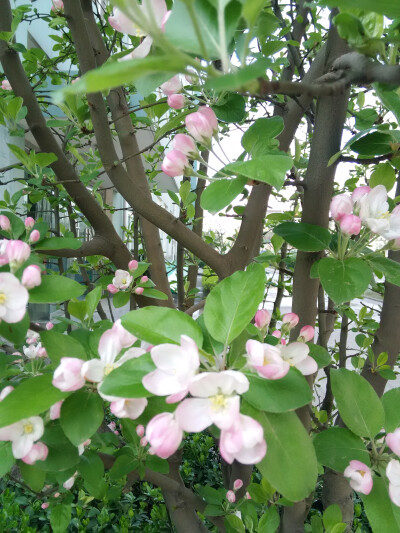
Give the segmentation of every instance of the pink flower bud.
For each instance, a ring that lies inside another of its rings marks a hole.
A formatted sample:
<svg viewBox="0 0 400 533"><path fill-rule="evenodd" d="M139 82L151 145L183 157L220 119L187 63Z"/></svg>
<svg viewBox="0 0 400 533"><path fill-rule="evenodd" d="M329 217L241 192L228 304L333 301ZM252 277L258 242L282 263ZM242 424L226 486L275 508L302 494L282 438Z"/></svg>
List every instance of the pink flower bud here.
<svg viewBox="0 0 400 533"><path fill-rule="evenodd" d="M250 500L251 498L250 494L248 493L250 492L246 492L245 495L245 499L246 499Z"/></svg>
<svg viewBox="0 0 400 533"><path fill-rule="evenodd" d="M147 446L148 443L148 439L146 437L142 437L140 440L140 446L144 447Z"/></svg>
<svg viewBox="0 0 400 533"><path fill-rule="evenodd" d="M74 391L82 388L85 384L85 378L81 375L81 371L84 361L78 358L62 357L60 361L60 364L56 369L54 373L52 382L53 386L64 392Z"/></svg>
<svg viewBox="0 0 400 533"><path fill-rule="evenodd" d="M71 84L77 83L80 79L80 77L77 77L71 81Z"/></svg>
<svg viewBox="0 0 400 533"><path fill-rule="evenodd" d="M271 320L271 314L266 310L265 309L261 309L256 312L255 317L255 326L259 329L266 329L268 326Z"/></svg>
<svg viewBox="0 0 400 533"><path fill-rule="evenodd" d="M59 494L61 493L58 492L54 493L53 497L56 498L57 498L61 495Z"/></svg>
<svg viewBox="0 0 400 533"><path fill-rule="evenodd" d="M166 459L176 452L183 438L183 431L180 427L174 416L174 414L165 412L157 415L150 420L146 428L146 438L150 444L150 453L155 454L160 457Z"/></svg>
<svg viewBox="0 0 400 533"><path fill-rule="evenodd" d="M39 266L35 265L30 265L24 269L21 282L26 288L31 289L41 284L41 271Z"/></svg>
<svg viewBox="0 0 400 533"><path fill-rule="evenodd" d="M55 12L59 11L63 11L64 7L64 5L62 0L52 0L53 6L52 4L51 11Z"/></svg>
<svg viewBox="0 0 400 533"><path fill-rule="evenodd" d="M357 202L361 202L359 201L372 190L369 186L360 186L355 189L352 193L351 198L354 204Z"/></svg>
<svg viewBox="0 0 400 533"><path fill-rule="evenodd" d="M51 420L55 420L60 418L60 413L63 400L60 400L60 401L54 404L50 407L49 414Z"/></svg>
<svg viewBox="0 0 400 533"><path fill-rule="evenodd" d="M12 386L5 386L0 393L0 401L1 401L7 396L14 390L14 387Z"/></svg>
<svg viewBox="0 0 400 533"><path fill-rule="evenodd" d="M138 261L133 259L128 263L128 267L129 271L133 271L137 270L139 264Z"/></svg>
<svg viewBox="0 0 400 533"><path fill-rule="evenodd" d="M5 249L5 253L11 266L16 267L21 265L29 258L31 250L30 251L30 246L26 243L20 240L12 240L8 241Z"/></svg>
<svg viewBox="0 0 400 533"><path fill-rule="evenodd" d="M142 275L140 282L142 283L146 283L148 280L149 282L149 280L148 276L144 275L143 277Z"/></svg>
<svg viewBox="0 0 400 533"><path fill-rule="evenodd" d="M185 119L186 126L189 132L195 140L204 144L208 145L213 134L218 131L218 122L216 117L211 108L203 106L198 111L187 116Z"/></svg>
<svg viewBox="0 0 400 533"><path fill-rule="evenodd" d="M52 322L47 322L45 326L46 330L50 330L53 329L54 325Z"/></svg>
<svg viewBox="0 0 400 533"><path fill-rule="evenodd" d="M112 284L108 284L107 287L108 292L112 294L117 294L115 293L119 292L119 289Z"/></svg>
<svg viewBox="0 0 400 533"><path fill-rule="evenodd" d="M233 488L236 491L243 487L243 481L241 479L237 479L234 481Z"/></svg>
<svg viewBox="0 0 400 533"><path fill-rule="evenodd" d="M144 288L142 287L137 287L134 289L134 293L138 295L139 295L143 294L144 290Z"/></svg>
<svg viewBox="0 0 400 533"><path fill-rule="evenodd" d="M300 329L299 340L303 340L303 342L308 342L314 339L315 330L314 327L310 326L311 325L307 325L303 327Z"/></svg>
<svg viewBox="0 0 400 533"><path fill-rule="evenodd" d="M140 424L136 428L136 432L137 434L140 438L144 436L145 430L144 426Z"/></svg>
<svg viewBox="0 0 400 533"><path fill-rule="evenodd" d="M46 349L43 347L39 347L37 351L37 356L42 358L46 358L48 355Z"/></svg>
<svg viewBox="0 0 400 533"><path fill-rule="evenodd" d="M115 431L116 427L116 423L112 421L113 422L110 422L107 426L111 431Z"/></svg>
<svg viewBox="0 0 400 533"><path fill-rule="evenodd" d="M1 88L4 90L11 91L12 89L10 82L6 79L4 79L1 84Z"/></svg>
<svg viewBox="0 0 400 533"><path fill-rule="evenodd" d="M41 508L44 510L48 508L49 507L49 503L46 502L41 504Z"/></svg>
<svg viewBox="0 0 400 533"><path fill-rule="evenodd" d="M11 227L10 221L7 216L3 215L0 215L0 226L1 230L5 231L9 231Z"/></svg>
<svg viewBox="0 0 400 533"><path fill-rule="evenodd" d="M171 177L181 176L187 171L191 172L191 167L190 167L188 159L185 154L176 149L173 149L165 155L163 162L161 166L162 170L166 174Z"/></svg>
<svg viewBox="0 0 400 533"><path fill-rule="evenodd" d="M173 95L180 92L182 88L182 85L179 76L180 75L176 75L169 80L161 85L160 87L164 94L168 96Z"/></svg>
<svg viewBox="0 0 400 533"><path fill-rule="evenodd" d="M167 104L172 108L176 110L182 109L184 107L185 103L185 96L181 94L173 94L168 96L167 100Z"/></svg>
<svg viewBox="0 0 400 533"><path fill-rule="evenodd" d="M340 228L343 233L348 236L353 235L359 235L361 228L361 220L358 216L351 214L346 214L341 218L340 223Z"/></svg>
<svg viewBox="0 0 400 533"><path fill-rule="evenodd" d="M173 148L181 152L185 155L191 157L197 157L198 153L195 142L189 135L183 134L177 134L173 139L172 144Z"/></svg>
<svg viewBox="0 0 400 533"><path fill-rule="evenodd" d="M336 221L340 221L343 216L347 214L351 214L353 211L353 203L352 199L348 196L344 194L340 194L333 197L331 201L330 208L332 218Z"/></svg>
<svg viewBox="0 0 400 533"><path fill-rule="evenodd" d="M280 339L282 334L281 333L279 330L274 330L276 331L272 332L272 336L274 336L276 338Z"/></svg>
<svg viewBox="0 0 400 533"><path fill-rule="evenodd" d="M36 243L40 238L40 232L36 229L32 231L30 235L29 240L32 243Z"/></svg>
<svg viewBox="0 0 400 533"><path fill-rule="evenodd" d="M299 321L299 318L297 314L293 313L286 313L282 318L282 320L283 324L287 324L289 327L291 329L297 325Z"/></svg>
<svg viewBox="0 0 400 533"><path fill-rule="evenodd" d="M35 220L31 217L27 217L24 222L24 224L26 229L30 229L34 226L35 222Z"/></svg>
<svg viewBox="0 0 400 533"><path fill-rule="evenodd" d="M286 339L281 339L280 342L281 345L286 345L287 343Z"/></svg>
<svg viewBox="0 0 400 533"><path fill-rule="evenodd" d="M236 501L236 497L234 492L232 490L228 490L230 491L227 491L226 496L227 500L231 503L234 503Z"/></svg>
<svg viewBox="0 0 400 533"><path fill-rule="evenodd" d="M45 444L41 442L37 442L32 446L30 450L21 460L27 464L32 465L38 460L42 461L46 460L48 453L48 448Z"/></svg>
<svg viewBox="0 0 400 533"><path fill-rule="evenodd" d="M387 434L386 439L386 443L389 448L397 455L400 456L400 428L397 428L394 432L390 433Z"/></svg>

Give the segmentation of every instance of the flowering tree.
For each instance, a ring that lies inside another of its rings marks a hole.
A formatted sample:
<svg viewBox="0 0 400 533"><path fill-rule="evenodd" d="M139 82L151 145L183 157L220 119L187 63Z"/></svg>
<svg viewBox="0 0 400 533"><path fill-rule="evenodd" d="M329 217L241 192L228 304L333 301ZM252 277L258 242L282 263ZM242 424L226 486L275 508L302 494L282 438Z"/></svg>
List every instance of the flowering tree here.
<svg viewBox="0 0 400 533"><path fill-rule="evenodd" d="M0 474L5 475L16 465L20 476L49 509L53 531L66 531L71 518L71 488L78 476L93 499L111 498L113 482L125 479L125 489L146 480L161 488L176 531L323 531L351 531L354 518L354 490L359 496L373 532L400 530L400 388L384 392L387 381L396 379L396 363L400 347L400 246L399 161L398 43L400 11L397 1L347 0L288 3L260 0L163 0L97 2L53 1L45 14L26 4L13 9L9 0L0 0L0 59L3 71L0 120L13 136L24 135L24 118L38 148L28 153L11 142L9 146L27 172L21 192L4 197L0 219L0 334L5 340L0 387ZM224 487L186 487L179 472L182 443L188 433L211 434L219 453ZM141 236L135 235L135 250L142 246L142 258L131 256L129 231L123 241L110 221L98 191L105 173L140 222ZM17 42L14 35L21 21L42 19L55 31L54 59ZM235 217L239 228L226 253L220 253L201 230L204 211ZM169 193L181 209L178 219L152 199L160 166L169 177L184 176L179 194ZM22 216L22 204L29 209L42 197L69 218L69 227L49 227L43 220ZM178 243L177 306L169 286L160 239L160 229ZM67 315L41 327L30 322L27 302L63 304ZM199 261L221 280L203 302L194 301ZM232 128L242 132L239 158L231 160L218 147ZM357 313L351 303L369 288L382 296L382 305L375 315L365 302ZM139 151L136 134L143 124L154 128L156 152ZM105 294L118 308L131 301L132 310L115 321L102 308ZM62 258L75 258L85 284L64 275ZM267 289L276 282L269 272L276 268L279 278L273 310L264 305ZM292 297L292 313L280 314L281 299L286 290ZM54 68L66 59L79 70L79 77ZM48 100L41 92L50 81L63 87ZM77 224L91 226L93 237L78 239ZM283 212L267 213L268 202L286 202ZM59 257L60 273L45 267L50 257ZM356 351L347 350L349 329L355 332ZM143 97L140 107L132 107L130 97L137 90ZM331 339L334 328L341 329L338 343ZM312 503L318 499L325 510L318 513ZM141 153L153 164L146 172ZM215 170L211 155L222 163ZM324 382L324 395L314 394Z"/></svg>

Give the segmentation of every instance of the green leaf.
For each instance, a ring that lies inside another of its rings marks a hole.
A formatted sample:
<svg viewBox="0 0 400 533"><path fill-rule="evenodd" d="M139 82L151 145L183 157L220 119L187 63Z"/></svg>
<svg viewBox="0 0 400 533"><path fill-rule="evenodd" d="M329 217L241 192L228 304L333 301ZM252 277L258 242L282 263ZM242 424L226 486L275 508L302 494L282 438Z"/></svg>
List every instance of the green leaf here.
<svg viewBox="0 0 400 533"><path fill-rule="evenodd" d="M365 290L367 289L372 276L372 272L367 262L359 258L347 258L342 261L332 258L324 258L319 261L318 268L318 272L323 288L331 299L337 304L348 302L354 298L362 296Z"/></svg>
<svg viewBox="0 0 400 533"><path fill-rule="evenodd" d="M113 295L113 303L114 307L119 308L124 306L125 305L129 302L131 293L128 291L119 291Z"/></svg>
<svg viewBox="0 0 400 533"><path fill-rule="evenodd" d="M8 217L10 221L11 225L11 235L13 239L17 239L25 232L25 228L23 220L18 217L13 213L8 211L0 211L0 214Z"/></svg>
<svg viewBox="0 0 400 533"><path fill-rule="evenodd" d="M274 505L269 507L266 511L264 511L259 521L258 526L258 533L274 533L278 530L280 522L280 518L277 507L278 506Z"/></svg>
<svg viewBox="0 0 400 533"><path fill-rule="evenodd" d="M11 442L0 442L0 478L4 477L10 470L15 463L15 459L12 452Z"/></svg>
<svg viewBox="0 0 400 533"><path fill-rule="evenodd" d="M396 428L400 427L400 411L399 407L400 403L400 388L396 388L386 391L383 396L381 400L384 408L385 414L385 423L384 425L386 432L393 432Z"/></svg>
<svg viewBox="0 0 400 533"><path fill-rule="evenodd" d="M229 123L241 122L245 118L246 114L246 104L245 100L243 96L236 93L229 93L222 98L222 102L211 106L216 115L218 119L224 122Z"/></svg>
<svg viewBox="0 0 400 533"><path fill-rule="evenodd" d="M71 506L66 504L58 504L51 507L50 520L51 526L54 533L63 533L66 531L71 520Z"/></svg>
<svg viewBox="0 0 400 533"><path fill-rule="evenodd" d="M102 290L100 286L96 287L86 295L85 300L85 301L87 305L87 316L90 320L91 319L96 310L97 306L101 299L102 295Z"/></svg>
<svg viewBox="0 0 400 533"><path fill-rule="evenodd" d="M43 331L40 334L41 341L46 350L46 351L54 366L58 366L62 357L72 357L85 360L88 358L84 347L77 339L69 335L62 334L53 330Z"/></svg>
<svg viewBox="0 0 400 533"><path fill-rule="evenodd" d="M358 460L368 465L370 464L370 458L369 453L360 437L359 437L346 428L338 427L332 427L317 434L313 441L319 463L336 471L343 473L345 469L353 459Z"/></svg>
<svg viewBox="0 0 400 533"><path fill-rule="evenodd" d="M275 139L283 130L284 125L282 117L276 116L269 118L258 118L243 135L241 143L245 150L254 157L268 154L271 150L271 148L275 147L279 144Z"/></svg>
<svg viewBox="0 0 400 533"><path fill-rule="evenodd" d="M19 461L18 466L20 471L23 479L26 484L35 492L40 492L43 488L46 476L46 472L40 469L35 465L30 465L23 463L25 462Z"/></svg>
<svg viewBox="0 0 400 533"><path fill-rule="evenodd" d="M35 463L42 470L53 472L62 472L72 468L79 463L79 456L77 447L74 446L65 435L60 426L56 421L47 425L43 437L40 439L47 445L49 452L46 460Z"/></svg>
<svg viewBox="0 0 400 533"><path fill-rule="evenodd" d="M343 368L330 371L332 391L341 416L344 422L351 431L360 436L373 438L380 430L383 427L385 420L384 410L381 401L372 387L367 381L355 372Z"/></svg>
<svg viewBox="0 0 400 533"><path fill-rule="evenodd" d="M109 472L110 477L112 480L116 480L126 475L130 472L137 469L139 463L137 459L128 454L124 454L117 457L111 468Z"/></svg>
<svg viewBox="0 0 400 533"><path fill-rule="evenodd" d="M46 275L41 277L41 285L30 290L29 293L30 297L29 299L30 303L58 303L72 299L81 296L87 288L74 280L64 276L54 275Z"/></svg>
<svg viewBox="0 0 400 533"><path fill-rule="evenodd" d="M393 18L400 17L400 5L392 0L384 0L377 2L374 0L319 0L319 4L331 7L338 7L345 10L352 9L359 9L366 12L370 11L383 14L389 18Z"/></svg>
<svg viewBox="0 0 400 533"><path fill-rule="evenodd" d="M30 321L29 315L27 312L24 317L20 322L11 324L3 321L0 322L0 336L5 338L13 344L18 345L24 344L26 338L26 334L29 327Z"/></svg>
<svg viewBox="0 0 400 533"><path fill-rule="evenodd" d="M378 185L384 185L389 192L393 187L396 181L396 173L393 167L390 163L386 162L387 163L382 163L376 166L370 177L369 186L373 188Z"/></svg>
<svg viewBox="0 0 400 533"><path fill-rule="evenodd" d="M284 183L286 174L293 166L293 162L290 156L282 152L279 152L266 155L259 156L248 161L237 161L226 166L225 169L237 175L239 174L251 179L269 184L279 190L281 189Z"/></svg>
<svg viewBox="0 0 400 533"><path fill-rule="evenodd" d="M38 415L50 408L55 403L67 397L71 393L62 392L51 384L53 376L51 373L31 378L20 383L0 404L0 427L6 426L25 418Z"/></svg>
<svg viewBox="0 0 400 533"><path fill-rule="evenodd" d="M85 300L72 299L68 304L68 311L72 316L77 318L81 321L84 321L85 317L87 313L87 305Z"/></svg>
<svg viewBox="0 0 400 533"><path fill-rule="evenodd" d="M239 271L220 282L211 292L207 298L204 310L204 318L205 324L210 334L215 340L228 344L234 340L243 330L252 319L264 294L265 282L265 271L261 264L253 264L248 266L245 272Z"/></svg>
<svg viewBox="0 0 400 533"><path fill-rule="evenodd" d="M373 532L379 533L394 532L400 531L400 508L394 505L389 498L388 489L388 482L386 477L380 477L374 476L374 481L372 490L369 495L359 494L362 499L367 517L370 525Z"/></svg>
<svg viewBox="0 0 400 533"><path fill-rule="evenodd" d="M242 521L238 516L234 514L230 514L224 518L224 522L225 528L227 533L245 533L245 527Z"/></svg>
<svg viewBox="0 0 400 533"><path fill-rule="evenodd" d="M142 378L147 374L155 370L155 366L151 359L150 352L137 358L131 359L126 362L121 366L116 368L105 377L100 389L103 394L126 398L140 398L147 397L151 395L142 384Z"/></svg>
<svg viewBox="0 0 400 533"><path fill-rule="evenodd" d="M390 145L393 141L392 136L386 133L379 132L375 132L369 133L365 135L351 144L351 150L363 156L368 157L378 155L384 155L392 152L392 149Z"/></svg>
<svg viewBox="0 0 400 533"><path fill-rule="evenodd" d="M48 167L49 166L54 162L58 160L58 158L55 154L51 153L35 153L34 160L36 164L42 168Z"/></svg>
<svg viewBox="0 0 400 533"><path fill-rule="evenodd" d="M329 353L326 349L321 346L311 343L307 343L310 349L309 355L317 362L318 366L318 368L323 368L331 363L331 357Z"/></svg>
<svg viewBox="0 0 400 533"><path fill-rule="evenodd" d="M400 286L400 263L389 258L378 255L368 257L368 261L373 269L383 273L387 281L395 285Z"/></svg>
<svg viewBox="0 0 400 533"><path fill-rule="evenodd" d="M82 243L80 239L69 237L53 237L51 238L45 239L40 242L35 246L35 250L52 250L71 249L75 250L79 249L82 245Z"/></svg>
<svg viewBox="0 0 400 533"><path fill-rule="evenodd" d="M104 465L98 454L94 451L90 450L86 450L84 454L80 457L80 462L78 466L78 471L82 476L84 480L84 485L87 491L97 499L102 499L104 496L107 488L103 478L104 474Z"/></svg>
<svg viewBox="0 0 400 533"><path fill-rule="evenodd" d="M296 248L303 251L314 252L323 250L329 247L331 239L331 234L327 229L320 226L304 223L288 222L284 222L274 228L274 233L282 237L290 244Z"/></svg>
<svg viewBox="0 0 400 533"><path fill-rule="evenodd" d="M152 74L156 74L162 71L169 72L171 76L185 70L186 64L178 54L171 54L169 55L149 55L148 57L130 60L126 60L121 62L115 61L109 62L99 68L90 71L82 77L78 82L69 85L65 88L54 93L53 99L55 103L60 103L70 94L78 94L102 91L130 83L134 83L137 79Z"/></svg>
<svg viewBox="0 0 400 533"><path fill-rule="evenodd" d="M213 214L218 212L229 204L242 192L248 178L240 177L234 179L223 179L210 183L203 192L201 196L201 207Z"/></svg>
<svg viewBox="0 0 400 533"><path fill-rule="evenodd" d="M266 412L278 413L291 411L307 404L312 401L312 394L309 386L304 376L293 368L291 368L288 374L283 378L276 380L269 380L258 376L258 375L247 372L246 375L249 380L250 384L249 390L242 397L254 407Z"/></svg>
<svg viewBox="0 0 400 533"><path fill-rule="evenodd" d="M166 343L180 344L180 339L181 335L186 335L193 339L200 348L202 344L202 333L200 327L191 317L184 313L174 309L149 306L148 307L129 312L121 318L122 324L127 330L135 335L140 339L155 345Z"/></svg>
<svg viewBox="0 0 400 533"><path fill-rule="evenodd" d="M144 288L143 295L144 296L151 298L162 300L168 300L168 299L167 295L163 292L153 288Z"/></svg>
<svg viewBox="0 0 400 533"><path fill-rule="evenodd" d="M323 514L323 523L327 531L331 531L336 525L342 522L342 513L340 508L338 504L333 504L326 508Z"/></svg>
<svg viewBox="0 0 400 533"><path fill-rule="evenodd" d="M79 390L71 394L62 404L60 422L62 428L65 434L74 445L77 446L89 438L97 431L103 420L104 416L103 401L98 394L84 389L85 390Z"/></svg>
<svg viewBox="0 0 400 533"><path fill-rule="evenodd" d="M257 467L270 484L286 498L292 501L299 501L305 498L314 490L317 479L317 461L314 448L307 432L300 420L294 412L276 414L270 413L262 413L254 409L248 403L243 402L243 412L259 421L263 427L268 448L267 454Z"/></svg>
<svg viewBox="0 0 400 533"><path fill-rule="evenodd" d="M399 125L400 123L400 107L399 96L397 92L397 88L392 90L386 85L375 83L373 87L382 104L392 112L396 118Z"/></svg>
<svg viewBox="0 0 400 533"><path fill-rule="evenodd" d="M250 64L233 73L222 75L214 78L210 78L205 82L205 87L219 91L232 90L237 89L252 81L264 76L267 68L271 67L271 60L268 58L262 58L251 64Z"/></svg>

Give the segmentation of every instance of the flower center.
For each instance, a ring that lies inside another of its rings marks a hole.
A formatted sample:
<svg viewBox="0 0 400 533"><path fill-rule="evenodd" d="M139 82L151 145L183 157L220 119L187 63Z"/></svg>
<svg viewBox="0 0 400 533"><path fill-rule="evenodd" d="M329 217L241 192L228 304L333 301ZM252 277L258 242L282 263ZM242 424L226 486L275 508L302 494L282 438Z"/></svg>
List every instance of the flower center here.
<svg viewBox="0 0 400 533"><path fill-rule="evenodd" d="M367 471L359 470L360 475L363 477L365 476L366 472Z"/></svg>
<svg viewBox="0 0 400 533"><path fill-rule="evenodd" d="M24 433L28 434L32 433L34 428L33 429L33 424L29 423L25 424L24 425Z"/></svg>
<svg viewBox="0 0 400 533"><path fill-rule="evenodd" d="M127 282L126 278L123 278L121 281L122 284L126 284Z"/></svg>
<svg viewBox="0 0 400 533"><path fill-rule="evenodd" d="M226 408L227 404L227 398L222 394L217 394L211 398L211 401L212 409L216 411L222 410Z"/></svg>
<svg viewBox="0 0 400 533"><path fill-rule="evenodd" d="M105 376L109 375L114 369L116 367L112 364L107 364L104 369L104 374Z"/></svg>
<svg viewBox="0 0 400 533"><path fill-rule="evenodd" d="M7 298L5 294L4 293L0 293L0 304L4 304L5 303Z"/></svg>

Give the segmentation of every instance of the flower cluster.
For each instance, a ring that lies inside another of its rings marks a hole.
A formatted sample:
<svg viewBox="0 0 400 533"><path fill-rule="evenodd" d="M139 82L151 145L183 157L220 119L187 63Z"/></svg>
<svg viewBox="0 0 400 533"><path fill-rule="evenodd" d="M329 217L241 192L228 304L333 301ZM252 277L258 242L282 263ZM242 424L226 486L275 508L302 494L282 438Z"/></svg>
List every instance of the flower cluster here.
<svg viewBox="0 0 400 533"><path fill-rule="evenodd" d="M356 235L360 233L362 225L371 232L384 238L389 241L393 240L397 240L397 246L400 242L400 206L396 206L390 213L389 210L388 197L386 188L382 185L378 185L372 189L367 186L362 186L355 189L352 194L351 197L345 194L340 194L333 197L330 208L332 217L340 228L341 232L347 236Z"/></svg>
<svg viewBox="0 0 400 533"><path fill-rule="evenodd" d="M282 318L282 323L281 330L275 330L272 335L280 340L277 346L251 339L246 342L246 353L248 366L255 370L259 376L268 379L281 379L289 372L290 366L294 366L304 375L314 374L318 369L317 363L309 354L309 347L305 343L313 339L314 335L314 328L311 326L305 326L300 330L300 334L296 342L288 343L285 338L290 332L290 330L298 324L299 318L295 313L287 313ZM255 324L264 337L268 331L268 327L271 319L270 313L263 309L258 311L255 316Z"/></svg>
<svg viewBox="0 0 400 533"><path fill-rule="evenodd" d="M133 293L138 295L143 294L145 287L150 286L154 286L153 282L146 276L141 276L139 284L136 283L135 278L134 272L138 269L139 263L135 260L131 260L128 264L129 271L119 269L115 271L115 275L112 281L112 283L107 286L107 290L112 294L116 294L116 293L121 291L128 290Z"/></svg>
<svg viewBox="0 0 400 533"><path fill-rule="evenodd" d="M26 340L26 344L23 348L24 355L29 359L46 358L47 354L45 349L40 341L40 334L29 329L28 328Z"/></svg>

